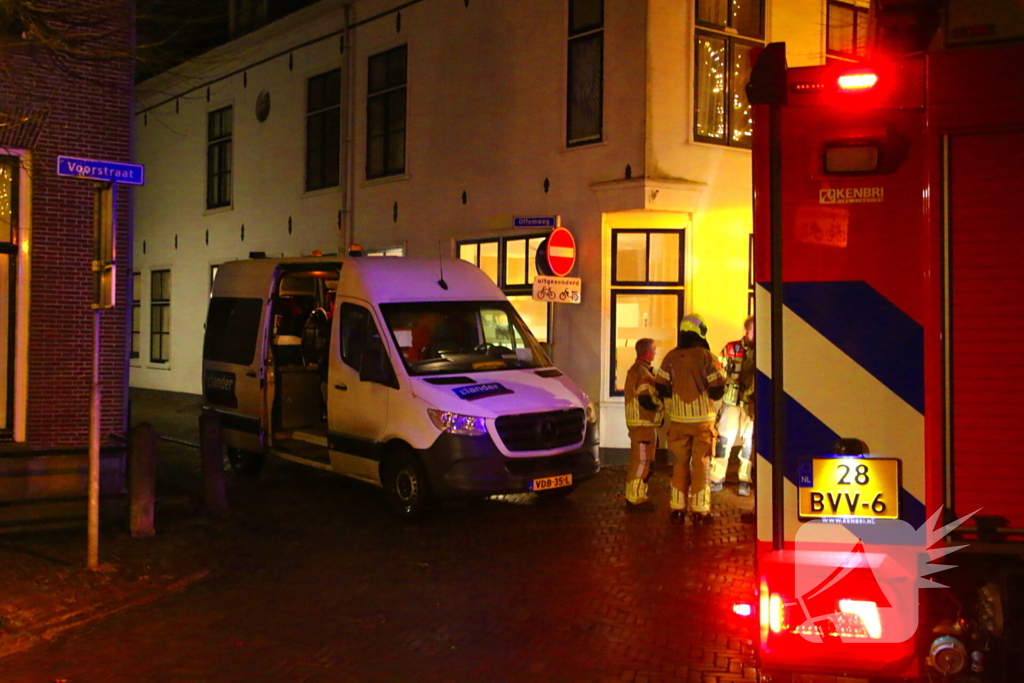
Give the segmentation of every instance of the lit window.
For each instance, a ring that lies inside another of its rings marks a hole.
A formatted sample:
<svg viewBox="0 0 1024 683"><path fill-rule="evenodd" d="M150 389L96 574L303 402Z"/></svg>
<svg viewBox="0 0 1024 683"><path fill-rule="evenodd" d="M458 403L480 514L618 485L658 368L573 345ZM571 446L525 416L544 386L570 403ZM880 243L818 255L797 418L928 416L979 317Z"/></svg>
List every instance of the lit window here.
<svg viewBox="0 0 1024 683"><path fill-rule="evenodd" d="M617 229L612 231L612 324L611 395L622 395L627 371L636 359L635 344L641 338L655 339L657 352L654 363L658 365L666 353L676 346L678 325L684 312L684 230L667 230Z"/></svg>
<svg viewBox="0 0 1024 683"><path fill-rule="evenodd" d="M857 59L866 56L868 29L868 8L833 0L829 0L827 4L827 33L826 37L827 53L829 57L837 57L847 59Z"/></svg>
<svg viewBox="0 0 1024 683"><path fill-rule="evenodd" d="M473 263L483 270L504 292L513 306L526 323L538 341L547 342L550 313L550 304L532 299L532 283L537 274L536 260L538 251L547 234L539 234L483 240L463 241L457 244L459 258Z"/></svg>
<svg viewBox="0 0 1024 683"><path fill-rule="evenodd" d="M752 109L747 99L745 89L752 67L751 51L764 44L763 0L698 0L696 14L697 31L695 41L695 88L694 135L696 140L740 147L751 147Z"/></svg>

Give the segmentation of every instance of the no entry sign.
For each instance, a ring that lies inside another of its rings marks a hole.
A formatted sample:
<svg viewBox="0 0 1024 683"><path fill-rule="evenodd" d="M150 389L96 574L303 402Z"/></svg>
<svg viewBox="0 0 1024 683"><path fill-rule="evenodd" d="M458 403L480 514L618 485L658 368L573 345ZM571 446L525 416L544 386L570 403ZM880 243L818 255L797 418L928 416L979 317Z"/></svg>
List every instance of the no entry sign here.
<svg viewBox="0 0 1024 683"><path fill-rule="evenodd" d="M561 277L567 275L574 266L576 258L576 248L575 241L571 233L565 227L558 227L548 236L546 252L547 262L552 274Z"/></svg>

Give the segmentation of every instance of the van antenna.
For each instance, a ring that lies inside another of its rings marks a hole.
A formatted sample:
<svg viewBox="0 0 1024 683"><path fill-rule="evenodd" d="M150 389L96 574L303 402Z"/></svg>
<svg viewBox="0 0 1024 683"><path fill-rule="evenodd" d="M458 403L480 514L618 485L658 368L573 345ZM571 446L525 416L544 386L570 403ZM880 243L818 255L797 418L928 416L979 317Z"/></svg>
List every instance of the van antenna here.
<svg viewBox="0 0 1024 683"><path fill-rule="evenodd" d="M446 290L450 289L444 278L443 269L442 248L442 244L439 240L438 245L439 264L440 278L437 282L442 289Z"/></svg>

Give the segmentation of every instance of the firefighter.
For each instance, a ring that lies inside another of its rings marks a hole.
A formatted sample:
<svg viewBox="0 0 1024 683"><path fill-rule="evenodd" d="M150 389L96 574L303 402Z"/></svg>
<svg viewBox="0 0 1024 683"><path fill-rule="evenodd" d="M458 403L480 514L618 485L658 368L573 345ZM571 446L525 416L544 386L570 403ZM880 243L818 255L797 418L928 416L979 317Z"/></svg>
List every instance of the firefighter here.
<svg viewBox="0 0 1024 683"><path fill-rule="evenodd" d="M726 374L726 386L721 411L717 425L718 439L710 476L711 492L722 491L732 448L737 445L741 445L739 456L739 484L736 493L741 496L751 495L754 376L754 317L750 316L744 322L745 335L742 339L730 342L723 347L719 360Z"/></svg>
<svg viewBox="0 0 1024 683"><path fill-rule="evenodd" d="M631 446L625 493L627 511L653 511L653 505L648 499L648 482L657 445L657 430L662 424L662 406L657 390L651 364L656 354L656 343L652 338L642 338L635 343L637 359L627 372L625 383L625 415Z"/></svg>
<svg viewBox="0 0 1024 683"><path fill-rule="evenodd" d="M725 378L717 359L710 351L706 340L707 326L701 315L691 313L681 320L677 347L666 355L656 377L660 395L668 400L668 414L670 421L667 444L675 459L671 487L671 521L678 522L685 520L688 510L694 522L706 522L712 519L710 508L710 493L707 472L714 444L716 409L713 402L721 399L724 392Z"/></svg>

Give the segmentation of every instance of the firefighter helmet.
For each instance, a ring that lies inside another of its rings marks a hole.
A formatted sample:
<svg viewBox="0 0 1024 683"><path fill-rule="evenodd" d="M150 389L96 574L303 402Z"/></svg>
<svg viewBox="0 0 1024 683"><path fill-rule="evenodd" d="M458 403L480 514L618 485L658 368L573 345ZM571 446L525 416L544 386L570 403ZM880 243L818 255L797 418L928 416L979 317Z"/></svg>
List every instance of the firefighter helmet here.
<svg viewBox="0 0 1024 683"><path fill-rule="evenodd" d="M703 339L706 339L707 329L707 325L703 317L699 314L695 313L691 313L682 318L679 329L682 332L688 331L693 332Z"/></svg>

